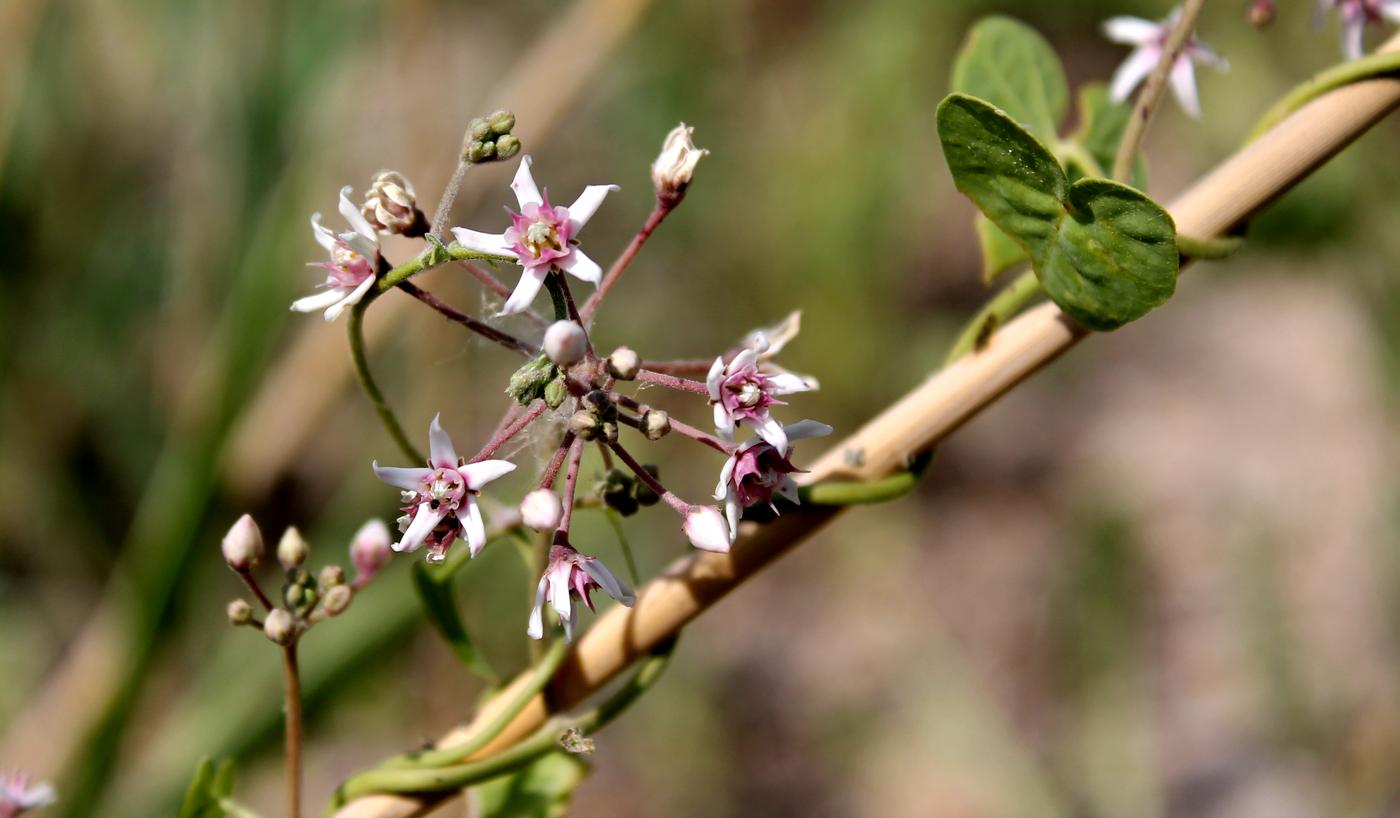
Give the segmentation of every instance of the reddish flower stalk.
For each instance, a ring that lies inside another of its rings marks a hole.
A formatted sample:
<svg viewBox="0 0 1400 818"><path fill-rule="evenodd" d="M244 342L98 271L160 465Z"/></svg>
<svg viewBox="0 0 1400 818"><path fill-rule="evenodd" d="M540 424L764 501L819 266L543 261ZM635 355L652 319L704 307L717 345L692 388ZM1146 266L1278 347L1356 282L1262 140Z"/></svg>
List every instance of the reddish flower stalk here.
<svg viewBox="0 0 1400 818"><path fill-rule="evenodd" d="M683 360L661 361L647 361L643 363L643 369L650 371L675 375L696 374L707 374L712 364L712 359L685 359Z"/></svg>
<svg viewBox="0 0 1400 818"><path fill-rule="evenodd" d="M559 526L554 535L554 543L559 544L565 544L568 540L568 534L571 523L575 500L584 442L580 439L574 439L568 449L568 467L565 478L562 501L562 514Z"/></svg>
<svg viewBox="0 0 1400 818"><path fill-rule="evenodd" d="M610 290L632 262L649 237L679 201L667 202L658 198L657 203L638 232L607 272L596 290L583 305L581 312L583 319L590 319Z"/></svg>
<svg viewBox="0 0 1400 818"><path fill-rule="evenodd" d="M503 298L508 298L512 291L489 270L481 266L465 260L457 261L460 266L492 292ZM526 310L521 313L538 326L544 326L549 322L532 308Z"/></svg>
<svg viewBox="0 0 1400 818"><path fill-rule="evenodd" d="M689 512L691 505L671 492L654 476L648 471L628 452L619 443L612 443L608 445L619 459L623 461L639 480L645 484L663 500L680 514L685 515Z"/></svg>
<svg viewBox="0 0 1400 818"><path fill-rule="evenodd" d="M547 407L544 401L536 400L529 409L500 431L475 455L467 462L475 463L488 458L494 454L505 444L526 428L544 413Z"/></svg>
<svg viewBox="0 0 1400 818"><path fill-rule="evenodd" d="M732 454L736 447L714 436L681 421L672 416L669 421L671 431L704 444L726 455ZM624 407L643 414L653 408L628 396L611 393L610 398L615 402ZM627 425L640 429L640 419L622 415L618 418Z"/></svg>
<svg viewBox="0 0 1400 818"><path fill-rule="evenodd" d="M673 389L709 397L709 390L705 383L693 380L646 369L640 369L635 380L664 386Z"/></svg>
<svg viewBox="0 0 1400 818"><path fill-rule="evenodd" d="M527 357L532 357L538 354L538 349L510 334L492 327L457 310L434 295L418 287L408 280L398 283L398 288L431 307L449 320L460 324L472 331L506 348L517 352Z"/></svg>
<svg viewBox="0 0 1400 818"><path fill-rule="evenodd" d="M563 464L565 458L571 450L576 435L572 432L566 432L549 464L542 475L539 487L547 489L551 488Z"/></svg>

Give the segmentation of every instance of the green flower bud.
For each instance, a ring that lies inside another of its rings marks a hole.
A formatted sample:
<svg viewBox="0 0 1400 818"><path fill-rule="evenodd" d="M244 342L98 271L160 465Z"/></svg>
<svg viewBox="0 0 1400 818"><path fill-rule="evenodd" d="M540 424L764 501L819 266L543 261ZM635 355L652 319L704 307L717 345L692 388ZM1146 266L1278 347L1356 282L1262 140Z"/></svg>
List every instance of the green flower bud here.
<svg viewBox="0 0 1400 818"><path fill-rule="evenodd" d="M568 391L567 387L563 381L557 378L549 383L545 388L544 393L544 400L550 409L558 409L568 397Z"/></svg>
<svg viewBox="0 0 1400 818"><path fill-rule="evenodd" d="M586 441L592 441L597 439L600 433L602 424L594 414L580 410L571 416L569 422L569 428L580 438Z"/></svg>
<svg viewBox="0 0 1400 818"><path fill-rule="evenodd" d="M492 130L490 122L485 118L480 117L470 120L468 127L468 132L472 141L477 142L487 141L492 136Z"/></svg>
<svg viewBox="0 0 1400 818"><path fill-rule="evenodd" d="M291 571L301 566L309 555L309 546L296 527L288 527L279 541L276 552L278 560L284 570Z"/></svg>
<svg viewBox="0 0 1400 818"><path fill-rule="evenodd" d="M543 352L535 358L525 364L511 376L506 393L520 404L527 406L535 400L545 397L545 392L549 384L556 379L558 372L555 366Z"/></svg>
<svg viewBox="0 0 1400 818"><path fill-rule="evenodd" d="M513 157L521 150L521 143L519 139L513 135L508 134L499 137L496 141L495 146L495 152L497 160L505 160Z"/></svg>
<svg viewBox="0 0 1400 818"><path fill-rule="evenodd" d="M506 135L510 133L516 123L515 115L511 112L506 110L498 110L488 116L487 120L491 132L498 136Z"/></svg>

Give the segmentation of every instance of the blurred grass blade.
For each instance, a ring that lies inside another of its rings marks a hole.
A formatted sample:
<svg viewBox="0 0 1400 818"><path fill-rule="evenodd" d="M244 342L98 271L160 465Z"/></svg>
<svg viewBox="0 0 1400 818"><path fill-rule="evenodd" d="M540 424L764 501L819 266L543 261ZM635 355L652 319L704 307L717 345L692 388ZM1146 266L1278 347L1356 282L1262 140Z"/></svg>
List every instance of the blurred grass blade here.
<svg viewBox="0 0 1400 818"><path fill-rule="evenodd" d="M500 677L476 648L467 632L454 596L451 573L435 571L424 562L415 562L412 571L413 583L426 616L438 632L449 644L463 665L493 685L499 683Z"/></svg>

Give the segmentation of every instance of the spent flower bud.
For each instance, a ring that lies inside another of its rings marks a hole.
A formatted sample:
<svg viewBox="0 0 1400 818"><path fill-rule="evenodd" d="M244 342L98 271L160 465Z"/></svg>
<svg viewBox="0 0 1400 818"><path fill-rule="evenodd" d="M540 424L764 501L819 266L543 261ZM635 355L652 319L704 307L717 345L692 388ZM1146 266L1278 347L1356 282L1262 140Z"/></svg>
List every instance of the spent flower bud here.
<svg viewBox="0 0 1400 818"><path fill-rule="evenodd" d="M288 527L279 540L276 552L279 563L284 570L291 571L301 566L309 556L309 546L296 527Z"/></svg>
<svg viewBox="0 0 1400 818"><path fill-rule="evenodd" d="M251 606L246 600L240 599L234 599L228 603L226 610L229 623L234 626L239 626L248 624L252 621L253 615L253 611Z"/></svg>
<svg viewBox="0 0 1400 818"><path fill-rule="evenodd" d="M318 579L319 587L323 589L332 589L346 584L346 574L344 568L338 565L325 565L320 572Z"/></svg>
<svg viewBox="0 0 1400 818"><path fill-rule="evenodd" d="M418 208L413 187L402 175L394 171L384 170L374 176L361 209L362 214L372 227L383 233L422 236L427 230L427 218Z"/></svg>
<svg viewBox="0 0 1400 818"><path fill-rule="evenodd" d="M667 413L660 410L649 410L641 417L641 430L646 438L653 441L659 440L671 431L671 424Z"/></svg>
<svg viewBox="0 0 1400 818"><path fill-rule="evenodd" d="M636 351L624 346L614 350L607 360L607 370L610 375L618 380L627 381L635 379L640 369L640 358Z"/></svg>
<svg viewBox="0 0 1400 818"><path fill-rule="evenodd" d="M691 181L694 170L700 159L707 155L710 151L697 148L692 139L693 128L682 123L667 134L661 152L651 169L654 186L658 197L673 204L678 201Z"/></svg>
<svg viewBox="0 0 1400 818"><path fill-rule="evenodd" d="M260 529L250 515L245 513L237 520L224 537L221 547L224 558L232 569L239 572L246 572L257 566L264 553L265 547Z"/></svg>
<svg viewBox="0 0 1400 818"><path fill-rule="evenodd" d="M586 333L579 324L571 320L560 320L553 323L546 329L543 339L543 349L553 363L562 367L568 367L582 360L587 352L588 341Z"/></svg>
<svg viewBox="0 0 1400 818"><path fill-rule="evenodd" d="M592 441L597 439L601 431L602 423L592 412L581 410L571 416L569 422L569 429L582 439L586 441Z"/></svg>
<svg viewBox="0 0 1400 818"><path fill-rule="evenodd" d="M278 608L269 612L264 624L264 633L270 641L280 645L289 645L295 638L296 625L290 613L284 609Z"/></svg>
<svg viewBox="0 0 1400 818"><path fill-rule="evenodd" d="M551 531L559 526L562 516L562 505L557 495L551 489L539 488L527 494L523 500L520 508L522 522L528 527L536 531Z"/></svg>

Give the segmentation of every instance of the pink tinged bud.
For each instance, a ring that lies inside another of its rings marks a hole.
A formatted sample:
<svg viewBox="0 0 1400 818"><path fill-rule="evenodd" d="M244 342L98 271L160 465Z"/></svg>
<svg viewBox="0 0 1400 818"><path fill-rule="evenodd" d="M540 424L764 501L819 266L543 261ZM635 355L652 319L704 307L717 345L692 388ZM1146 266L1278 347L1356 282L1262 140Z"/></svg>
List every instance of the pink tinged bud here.
<svg viewBox="0 0 1400 818"><path fill-rule="evenodd" d="M526 495L521 504L522 522L528 527L536 531L552 531L559 526L562 516L562 506L558 497L552 490L541 488L533 491Z"/></svg>
<svg viewBox="0 0 1400 818"><path fill-rule="evenodd" d="M582 327L572 320L561 320L555 322L548 327L544 335L543 348L550 360L558 366L568 367L582 360L587 352L587 336Z"/></svg>
<svg viewBox="0 0 1400 818"><path fill-rule="evenodd" d="M296 527L289 527L280 538L276 552L279 563L284 570L291 571L301 566L309 556L309 546Z"/></svg>
<svg viewBox="0 0 1400 818"><path fill-rule="evenodd" d="M375 518L363 524L353 537L350 548L350 557L356 571L355 583L358 588L374 577L392 558L392 539L388 528L382 520Z"/></svg>
<svg viewBox="0 0 1400 818"><path fill-rule="evenodd" d="M238 626L249 624L252 620L253 616L253 612L250 604L246 601L242 599L235 599L228 603L226 610L228 620L231 625Z"/></svg>
<svg viewBox="0 0 1400 818"><path fill-rule="evenodd" d="M709 154L708 150L697 148L692 139L693 128L682 123L668 133L664 141L662 151L652 165L652 178L657 195L664 198L674 196L683 191L690 184L694 170L700 159Z"/></svg>
<svg viewBox="0 0 1400 818"><path fill-rule="evenodd" d="M56 795L51 785L45 782L34 782L25 774L17 772L12 774L0 774L0 818L15 818L28 810L53 805L57 800Z"/></svg>
<svg viewBox="0 0 1400 818"><path fill-rule="evenodd" d="M293 641L295 633L295 623L290 613L284 609L278 608L270 611L264 623L264 632L268 639L277 644L286 646Z"/></svg>
<svg viewBox="0 0 1400 818"><path fill-rule="evenodd" d="M686 514L683 531L693 546L706 551L725 553L730 550L731 540L731 532L723 514L712 506L692 506Z"/></svg>
<svg viewBox="0 0 1400 818"><path fill-rule="evenodd" d="M251 515L245 514L238 519L225 536L222 542L222 553L227 563L233 570L241 572L250 570L256 566L262 557L265 549L261 532Z"/></svg>

